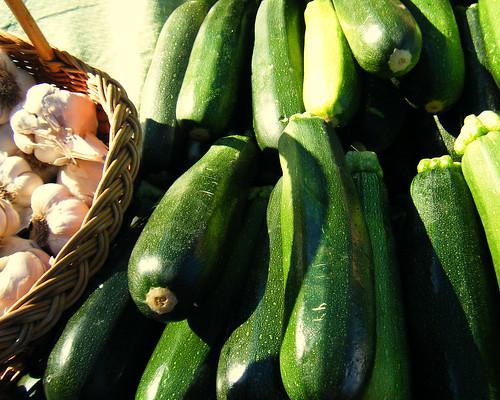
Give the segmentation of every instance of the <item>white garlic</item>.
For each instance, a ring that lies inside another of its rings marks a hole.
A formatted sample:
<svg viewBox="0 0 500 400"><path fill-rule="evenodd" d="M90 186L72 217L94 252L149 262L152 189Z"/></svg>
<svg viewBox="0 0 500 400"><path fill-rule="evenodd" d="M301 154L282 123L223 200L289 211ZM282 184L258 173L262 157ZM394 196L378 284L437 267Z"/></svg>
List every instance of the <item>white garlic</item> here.
<svg viewBox="0 0 500 400"><path fill-rule="evenodd" d="M14 208L10 202L4 199L0 199L0 238L8 237L13 235L19 231L20 227L20 218L18 212Z"/></svg>
<svg viewBox="0 0 500 400"><path fill-rule="evenodd" d="M100 162L104 161L108 150L106 145L96 137L98 123L95 105L88 96L60 89L52 85L46 84L38 84L28 90L26 99L21 108L16 109L11 118L11 125L14 132L14 140L17 146L24 152L28 154L33 153L40 161L50 164L61 166L73 162L77 159Z"/></svg>
<svg viewBox="0 0 500 400"><path fill-rule="evenodd" d="M50 267L48 254L39 249L31 249L33 250L16 252L10 255L0 258L0 317L14 304L30 290L34 284Z"/></svg>
<svg viewBox="0 0 500 400"><path fill-rule="evenodd" d="M17 236L11 236L0 239L0 257L4 257L8 256L17 252L27 251L31 251L36 249L40 249L36 242L28 239L24 239Z"/></svg>
<svg viewBox="0 0 500 400"><path fill-rule="evenodd" d="M89 209L85 202L73 196L69 190L63 185L54 183L48 183L37 188L33 193L31 205L33 212L31 223L32 227L30 238L35 241L43 248L48 247L52 254L56 255L68 241L80 228Z"/></svg>
<svg viewBox="0 0 500 400"><path fill-rule="evenodd" d="M31 195L36 188L43 184L42 179L32 171L26 160L18 156L12 156L4 158L0 157L0 198L10 201L20 216L22 228L26 227L31 217Z"/></svg>
<svg viewBox="0 0 500 400"><path fill-rule="evenodd" d="M102 177L102 175L104 164L90 161L78 160L76 164L69 164L59 170L57 182L67 187L74 196L82 200L90 207L92 203L96 189Z"/></svg>
<svg viewBox="0 0 500 400"><path fill-rule="evenodd" d="M11 155L16 155L20 152L17 146L14 141L12 128L8 122L4 124L0 125L0 151L5 153L10 156Z"/></svg>
<svg viewBox="0 0 500 400"><path fill-rule="evenodd" d="M8 122L11 111L14 106L25 98L27 90L35 84L34 78L27 72L16 66L5 52L0 50L0 124L4 124Z"/></svg>

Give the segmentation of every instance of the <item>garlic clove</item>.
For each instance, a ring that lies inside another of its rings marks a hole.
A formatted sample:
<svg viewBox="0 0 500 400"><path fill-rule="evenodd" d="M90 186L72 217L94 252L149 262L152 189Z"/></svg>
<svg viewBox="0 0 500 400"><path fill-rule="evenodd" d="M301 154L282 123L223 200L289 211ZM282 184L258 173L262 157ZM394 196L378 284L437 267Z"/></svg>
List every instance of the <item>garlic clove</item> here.
<svg viewBox="0 0 500 400"><path fill-rule="evenodd" d="M32 172L28 162L21 157L17 156L6 157L0 165L0 197L11 201L14 206L19 205L27 208L31 202L31 196L34 189L44 183L39 176Z"/></svg>
<svg viewBox="0 0 500 400"><path fill-rule="evenodd" d="M54 183L48 183L40 186L35 189L32 194L31 203L31 207L35 215L42 215L46 213L53 205L63 200L73 197L69 189L64 186L60 184Z"/></svg>
<svg viewBox="0 0 500 400"><path fill-rule="evenodd" d="M11 236L18 232L20 228L20 218L18 213L9 201L0 198L0 238Z"/></svg>
<svg viewBox="0 0 500 400"><path fill-rule="evenodd" d="M15 198L15 203L23 207L29 207L31 203L31 198L33 191L44 183L42 179L36 174L30 171L17 175L14 181L15 188L17 195Z"/></svg>
<svg viewBox="0 0 500 400"><path fill-rule="evenodd" d="M96 189L101 179L104 165L103 163L79 160L74 164L70 164L60 169L57 179L57 182L66 186L74 196L82 200L90 207L92 203Z"/></svg>
<svg viewBox="0 0 500 400"><path fill-rule="evenodd" d="M54 85L46 83L40 83L30 88L27 92L25 101L23 105L24 110L29 113L38 116L43 116L44 112L44 98L59 92L59 89Z"/></svg>
<svg viewBox="0 0 500 400"><path fill-rule="evenodd" d="M0 263L3 267L0 273L0 315L4 314L7 310L27 293L41 276L48 270L49 264L45 261L49 258L42 255L40 251L36 253L28 251L26 252L17 252L7 257L0 259Z"/></svg>

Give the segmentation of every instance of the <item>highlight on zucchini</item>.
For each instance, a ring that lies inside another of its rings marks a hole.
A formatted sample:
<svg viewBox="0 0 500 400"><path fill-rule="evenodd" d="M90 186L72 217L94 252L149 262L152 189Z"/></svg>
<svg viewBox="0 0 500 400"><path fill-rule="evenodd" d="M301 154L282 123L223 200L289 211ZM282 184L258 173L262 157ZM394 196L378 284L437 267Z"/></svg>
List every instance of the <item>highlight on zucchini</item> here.
<svg viewBox="0 0 500 400"><path fill-rule="evenodd" d="M455 143L455 150L457 154L462 155L462 168L465 179L470 189L485 231L499 285L500 285L500 115L491 111L485 111L476 116L470 115L465 118L463 127Z"/></svg>

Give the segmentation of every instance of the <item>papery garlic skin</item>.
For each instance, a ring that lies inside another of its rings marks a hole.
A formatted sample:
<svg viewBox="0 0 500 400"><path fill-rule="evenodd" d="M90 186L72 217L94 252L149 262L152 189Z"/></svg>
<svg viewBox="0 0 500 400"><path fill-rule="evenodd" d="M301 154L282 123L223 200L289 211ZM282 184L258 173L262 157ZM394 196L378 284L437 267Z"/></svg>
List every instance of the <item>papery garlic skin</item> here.
<svg viewBox="0 0 500 400"><path fill-rule="evenodd" d="M69 164L59 170L57 182L67 187L74 196L82 200L90 207L92 203L97 187L102 177L104 164L95 162L78 160L76 164Z"/></svg>
<svg viewBox="0 0 500 400"><path fill-rule="evenodd" d="M28 72L16 67L14 63L4 51L0 50L0 124L4 124L8 122L11 111L14 106L25 98L29 88L35 85L35 80Z"/></svg>
<svg viewBox="0 0 500 400"><path fill-rule="evenodd" d="M0 125L0 152L3 152L10 156L19 154L20 150L14 141L14 136L13 131L9 123L4 124Z"/></svg>
<svg viewBox="0 0 500 400"><path fill-rule="evenodd" d="M38 84L28 90L25 101L21 108L16 109L11 118L11 125L14 132L14 142L24 153L33 154L41 161L50 164L61 166L74 163L77 159L100 162L104 162L108 148L96 135L98 125L96 107L89 97L82 94L60 89L52 85L46 84Z"/></svg>
<svg viewBox="0 0 500 400"><path fill-rule="evenodd" d="M44 252L38 249L34 249L30 251L16 252L11 255L0 258L0 317L14 304L30 290L34 284L50 267L49 262L50 257Z"/></svg>
<svg viewBox="0 0 500 400"><path fill-rule="evenodd" d="M39 250L40 248L37 243L32 240L26 239L21 238L17 236L8 236L10 237L0 238L0 257L5 257L13 254L17 252Z"/></svg>
<svg viewBox="0 0 500 400"><path fill-rule="evenodd" d="M69 190L63 185L54 183L48 183L37 188L33 193L31 206L33 211L32 220L32 227L30 238L35 241L43 248L48 247L52 254L56 255L69 240L80 228L89 209L85 202L73 196Z"/></svg>
<svg viewBox="0 0 500 400"><path fill-rule="evenodd" d="M18 213L14 208L10 202L4 199L0 199L0 238L8 237L13 235L19 231L20 227L20 217Z"/></svg>

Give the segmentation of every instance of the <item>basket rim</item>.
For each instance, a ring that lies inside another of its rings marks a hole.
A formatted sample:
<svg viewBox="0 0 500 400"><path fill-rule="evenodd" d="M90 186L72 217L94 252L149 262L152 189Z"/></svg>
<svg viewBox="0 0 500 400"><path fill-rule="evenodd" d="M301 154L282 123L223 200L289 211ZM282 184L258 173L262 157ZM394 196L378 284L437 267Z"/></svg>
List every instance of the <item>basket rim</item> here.
<svg viewBox="0 0 500 400"><path fill-rule="evenodd" d="M79 287L70 289L74 302L80 297L90 278L105 263L110 244L122 223L123 215L131 199L133 188L133 182L138 174L142 133L136 108L127 96L126 92L120 83L101 70L91 66L66 52L53 47L54 59L50 61L41 60L36 54L36 50L31 43L11 33L0 30L0 49L5 50L6 44L19 50L19 53L37 60L48 75L64 71L71 78L71 71L85 74L88 94L96 105L100 105L109 122L109 139L107 144L109 149L104 163L103 174L92 203L82 226L54 258L54 263L35 283L31 289L14 304L0 318L0 331L10 331L14 327L25 326L20 331L26 333L26 340L15 348L20 337L8 347L3 347L0 339L0 373L2 366L9 368L9 364L33 341L46 334L59 318L62 312L73 303L62 306L52 325L45 329L36 337L32 336L35 322L18 323L15 318L31 314L29 309L40 302L39 295L43 299L52 286L57 286L57 277L64 274L70 265L78 272L78 276L84 283ZM95 268L79 268L80 253L92 252L91 245L87 245L89 236L93 238L91 227L97 227L106 234L99 236L96 240L96 245L105 255L95 260L96 264ZM61 290L47 300L41 302L49 302L54 297L59 296L63 297L66 291ZM52 307L47 303L45 314L50 314ZM112 202L112 207L105 208L108 202ZM42 318L42 325L48 323ZM115 143L122 148L116 148ZM108 218L102 217L105 213ZM12 55L7 49L7 54Z"/></svg>

